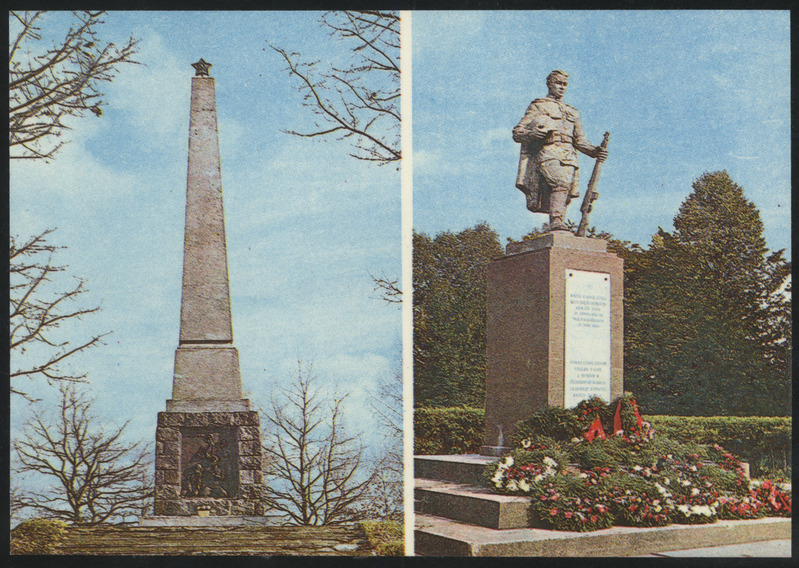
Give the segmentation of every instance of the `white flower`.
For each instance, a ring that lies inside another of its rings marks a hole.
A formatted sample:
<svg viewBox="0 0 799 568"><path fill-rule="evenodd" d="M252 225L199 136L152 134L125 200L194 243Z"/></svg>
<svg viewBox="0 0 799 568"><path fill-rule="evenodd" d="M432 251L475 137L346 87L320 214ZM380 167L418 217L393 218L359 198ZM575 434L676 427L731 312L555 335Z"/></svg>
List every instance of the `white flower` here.
<svg viewBox="0 0 799 568"><path fill-rule="evenodd" d="M698 495L700 492L701 491L697 488L695 488L691 490L691 495L694 496Z"/></svg>
<svg viewBox="0 0 799 568"><path fill-rule="evenodd" d="M673 459L673 455L671 454L669 454L666 456L669 460Z"/></svg>
<svg viewBox="0 0 799 568"><path fill-rule="evenodd" d="M639 465L635 465L633 468L634 471L641 471L643 468Z"/></svg>
<svg viewBox="0 0 799 568"><path fill-rule="evenodd" d="M692 472L696 472L697 471L697 467L695 466L691 466L690 469Z"/></svg>
<svg viewBox="0 0 799 568"><path fill-rule="evenodd" d="M509 467L513 465L514 461L514 460L512 456L507 456L504 461L503 463L504 467Z"/></svg>
<svg viewBox="0 0 799 568"><path fill-rule="evenodd" d="M523 479L518 482L518 487L521 491L526 493L530 491L531 487L527 481Z"/></svg>
<svg viewBox="0 0 799 568"><path fill-rule="evenodd" d="M547 456L548 457L544 457L543 462L546 465L553 468L557 466L557 462L553 459L551 457Z"/></svg>
<svg viewBox="0 0 799 568"><path fill-rule="evenodd" d="M507 485L506 488L510 491L515 491L518 489L517 484L515 480L510 480Z"/></svg>
<svg viewBox="0 0 799 568"><path fill-rule="evenodd" d="M654 484L656 488L661 494L666 495L667 493L666 489L663 486L656 482L655 484Z"/></svg>
<svg viewBox="0 0 799 568"><path fill-rule="evenodd" d="M669 485L670 483L670 482L669 478L665 477L663 478L664 482L665 485Z"/></svg>
<svg viewBox="0 0 799 568"><path fill-rule="evenodd" d="M534 482L538 482L542 480L545 477L541 474L537 475L536 475L533 480Z"/></svg>
<svg viewBox="0 0 799 568"><path fill-rule="evenodd" d="M588 474L584 473L581 473L579 477L584 479L588 477Z"/></svg>
<svg viewBox="0 0 799 568"><path fill-rule="evenodd" d="M681 512L687 516L691 516L691 512L689 506L684 504L682 504L677 506L677 509Z"/></svg>
<svg viewBox="0 0 799 568"><path fill-rule="evenodd" d="M582 439L578 437L575 437L571 439L572 444L573 443L578 443L582 441Z"/></svg>
<svg viewBox="0 0 799 568"><path fill-rule="evenodd" d="M681 485L686 487L691 485L691 482L687 480L682 480L680 481Z"/></svg>

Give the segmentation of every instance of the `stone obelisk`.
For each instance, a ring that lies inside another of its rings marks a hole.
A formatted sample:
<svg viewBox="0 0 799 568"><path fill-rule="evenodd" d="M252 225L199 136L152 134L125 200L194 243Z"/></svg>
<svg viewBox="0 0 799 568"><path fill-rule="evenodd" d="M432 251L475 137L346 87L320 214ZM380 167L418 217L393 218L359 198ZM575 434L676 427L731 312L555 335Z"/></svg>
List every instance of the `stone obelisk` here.
<svg viewBox="0 0 799 568"><path fill-rule="evenodd" d="M249 400L243 399L238 354L233 341L215 91L215 81L209 75L210 64L201 59L193 65L197 74L192 78L190 116L183 273L179 343L176 349L172 398L166 401L166 412L159 412L156 440L155 516L223 515L242 516L263 515L264 509L260 496L262 482L260 432L258 413L249 409Z"/></svg>

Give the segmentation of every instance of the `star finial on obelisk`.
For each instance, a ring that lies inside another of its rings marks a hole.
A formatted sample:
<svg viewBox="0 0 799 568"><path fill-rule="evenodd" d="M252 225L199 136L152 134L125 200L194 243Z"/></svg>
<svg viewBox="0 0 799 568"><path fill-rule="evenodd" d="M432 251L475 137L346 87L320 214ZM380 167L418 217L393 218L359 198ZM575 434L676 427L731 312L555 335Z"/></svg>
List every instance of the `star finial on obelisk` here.
<svg viewBox="0 0 799 568"><path fill-rule="evenodd" d="M198 62L191 64L195 71L195 76L210 76L209 70L212 65L201 58Z"/></svg>

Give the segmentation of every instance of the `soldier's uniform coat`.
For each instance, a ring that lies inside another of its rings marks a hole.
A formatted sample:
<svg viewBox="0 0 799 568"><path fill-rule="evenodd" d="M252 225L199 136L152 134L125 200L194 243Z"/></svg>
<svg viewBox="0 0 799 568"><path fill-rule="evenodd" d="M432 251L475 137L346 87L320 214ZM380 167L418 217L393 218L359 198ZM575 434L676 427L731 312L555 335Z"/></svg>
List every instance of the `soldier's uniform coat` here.
<svg viewBox="0 0 799 568"><path fill-rule="evenodd" d="M577 149L589 155L595 151L595 147L585 137L577 109L553 98L546 97L533 100L521 121L513 130L513 140L522 144L516 186L528 196L528 209L535 212L549 213L549 190L554 186L569 187L569 199L579 197L578 180L578 162ZM529 132L541 122L542 117L548 117L553 129L545 139L536 139L531 137Z"/></svg>

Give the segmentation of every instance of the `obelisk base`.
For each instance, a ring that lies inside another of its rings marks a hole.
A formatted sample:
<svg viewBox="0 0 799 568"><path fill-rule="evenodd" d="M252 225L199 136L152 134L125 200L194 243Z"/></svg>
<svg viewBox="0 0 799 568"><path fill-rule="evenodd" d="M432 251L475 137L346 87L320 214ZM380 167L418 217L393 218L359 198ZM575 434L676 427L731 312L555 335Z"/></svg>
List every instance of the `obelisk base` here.
<svg viewBox="0 0 799 568"><path fill-rule="evenodd" d="M499 455L509 450L517 422L528 418L545 406L571 407L594 394L609 401L623 393L623 260L607 250L607 242L600 239L576 237L569 232L555 231L529 241L508 244L505 256L487 266L486 440L481 452L485 455Z"/></svg>
<svg viewBox="0 0 799 568"><path fill-rule="evenodd" d="M264 516L262 460L259 417L256 411L231 412L216 411L212 412L159 412L156 435L155 493L154 516Z"/></svg>

